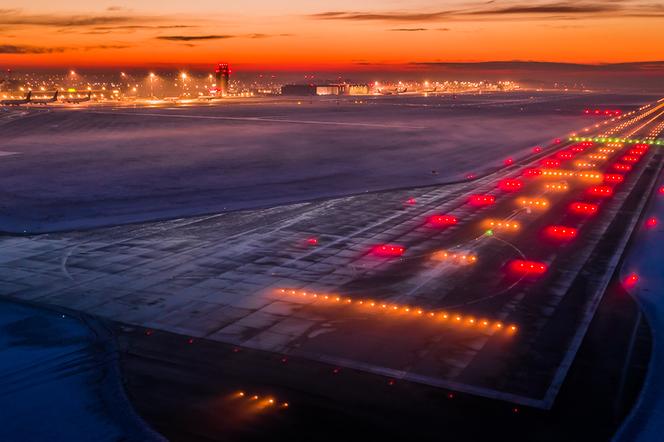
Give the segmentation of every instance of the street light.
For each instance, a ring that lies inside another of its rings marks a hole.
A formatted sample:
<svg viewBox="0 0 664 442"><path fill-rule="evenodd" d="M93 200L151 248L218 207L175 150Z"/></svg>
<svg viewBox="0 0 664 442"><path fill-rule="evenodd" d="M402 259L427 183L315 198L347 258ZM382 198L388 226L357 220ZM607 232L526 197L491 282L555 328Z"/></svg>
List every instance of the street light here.
<svg viewBox="0 0 664 442"><path fill-rule="evenodd" d="M154 98L153 87L153 83L155 76L155 74L151 72L149 75L150 81L150 88L151 98Z"/></svg>
<svg viewBox="0 0 664 442"><path fill-rule="evenodd" d="M180 75L181 79L182 79L182 83L183 95L184 97L185 93L186 84L185 82L187 78L187 74L184 72L183 71Z"/></svg>

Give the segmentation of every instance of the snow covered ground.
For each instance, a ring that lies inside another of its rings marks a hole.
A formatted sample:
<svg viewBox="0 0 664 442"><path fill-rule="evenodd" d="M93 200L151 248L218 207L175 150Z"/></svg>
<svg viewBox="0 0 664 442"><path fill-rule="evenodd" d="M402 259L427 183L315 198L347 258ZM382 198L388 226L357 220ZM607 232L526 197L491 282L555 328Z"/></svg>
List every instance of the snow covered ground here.
<svg viewBox="0 0 664 442"><path fill-rule="evenodd" d="M0 231L29 233L73 229L196 215L396 188L430 185L462 179L469 173L482 174L501 164L507 157L519 158L535 146L599 121L582 113L585 107L633 109L636 105L651 101L654 97L523 92L519 93L432 97L405 96L343 99L311 98L280 100L259 99L189 107L145 108L119 107L52 108L35 110L0 125L0 151L14 153L0 158Z"/></svg>
<svg viewBox="0 0 664 442"><path fill-rule="evenodd" d="M616 442L648 442L661 441L664 433L664 250L661 246L664 242L664 194L659 192L652 197L646 218L654 217L659 223L654 227L642 226L625 260L622 271L622 278L624 282L633 274L638 275L638 282L632 285L628 284L627 289L638 302L651 329L653 340L653 346L647 376L637 403L615 438ZM664 186L664 176L661 176L659 186Z"/></svg>
<svg viewBox="0 0 664 442"><path fill-rule="evenodd" d="M0 440L16 442L39 441L65 442L74 441L149 441L162 439L144 426L134 414L124 396L111 349L102 330L90 327L81 319L20 304L0 301L0 411Z"/></svg>

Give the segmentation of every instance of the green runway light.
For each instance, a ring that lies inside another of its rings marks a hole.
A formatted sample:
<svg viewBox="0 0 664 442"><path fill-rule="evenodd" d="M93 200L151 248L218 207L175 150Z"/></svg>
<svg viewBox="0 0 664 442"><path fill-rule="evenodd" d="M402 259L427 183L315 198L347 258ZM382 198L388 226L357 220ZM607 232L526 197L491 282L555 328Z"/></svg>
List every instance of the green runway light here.
<svg viewBox="0 0 664 442"><path fill-rule="evenodd" d="M487 231L486 229L485 236L489 236L489 237L494 235L494 233L492 229L488 229Z"/></svg>

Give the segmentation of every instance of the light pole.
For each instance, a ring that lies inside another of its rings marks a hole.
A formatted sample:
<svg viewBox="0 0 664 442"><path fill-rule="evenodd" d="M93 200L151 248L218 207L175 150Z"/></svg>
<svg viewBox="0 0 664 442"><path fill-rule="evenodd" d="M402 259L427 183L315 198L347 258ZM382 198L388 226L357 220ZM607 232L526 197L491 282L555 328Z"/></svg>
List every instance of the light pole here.
<svg viewBox="0 0 664 442"><path fill-rule="evenodd" d="M187 74L183 72L182 74L181 72L182 87L183 91L183 95L184 97L186 93L185 92L186 84Z"/></svg>
<svg viewBox="0 0 664 442"><path fill-rule="evenodd" d="M150 82L150 92L151 98L154 98L153 85L153 83L155 76L154 72L149 74Z"/></svg>

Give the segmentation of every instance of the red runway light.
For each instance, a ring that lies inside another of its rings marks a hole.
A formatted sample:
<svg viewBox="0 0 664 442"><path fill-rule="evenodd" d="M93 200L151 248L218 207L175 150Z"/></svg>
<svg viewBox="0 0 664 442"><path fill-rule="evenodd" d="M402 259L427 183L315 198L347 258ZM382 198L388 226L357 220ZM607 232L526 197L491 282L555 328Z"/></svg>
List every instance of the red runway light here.
<svg viewBox="0 0 664 442"><path fill-rule="evenodd" d="M658 225L658 221L657 218L653 217L651 217L647 219L645 224L647 228L654 228Z"/></svg>
<svg viewBox="0 0 664 442"><path fill-rule="evenodd" d="M514 161L512 158L508 158L504 160L504 165L507 166L511 165L515 162Z"/></svg>
<svg viewBox="0 0 664 442"><path fill-rule="evenodd" d="M466 175L465 178L469 180L477 178L476 177L476 175L472 173L470 173Z"/></svg>
<svg viewBox="0 0 664 442"><path fill-rule="evenodd" d="M386 257L399 257L403 255L406 249L402 246L391 244L384 244L382 245L378 245L373 248L373 253L376 255Z"/></svg>
<svg viewBox="0 0 664 442"><path fill-rule="evenodd" d="M458 223L458 219L454 216L450 215L433 215L428 218L428 223L434 226L446 226L455 225Z"/></svg>
<svg viewBox="0 0 664 442"><path fill-rule="evenodd" d="M411 205L415 205L417 201L416 200L416 199L412 197L406 200L406 204Z"/></svg>
<svg viewBox="0 0 664 442"><path fill-rule="evenodd" d="M311 237L307 239L307 243L310 245L317 245L318 243L318 242L317 238L313 237Z"/></svg>
<svg viewBox="0 0 664 442"><path fill-rule="evenodd" d="M609 197L613 195L613 189L611 186L601 185L599 186L593 186L587 189L588 196L589 195L599 197Z"/></svg>
<svg viewBox="0 0 664 442"><path fill-rule="evenodd" d="M501 190L510 192L517 191L521 189L523 185L523 181L516 179L504 179L499 182L498 186Z"/></svg>
<svg viewBox="0 0 664 442"><path fill-rule="evenodd" d="M647 151L647 147L633 147L628 151L628 155L640 156L646 153Z"/></svg>
<svg viewBox="0 0 664 442"><path fill-rule="evenodd" d="M538 153L542 152L542 148L539 146L535 146L533 149L533 153Z"/></svg>
<svg viewBox="0 0 664 442"><path fill-rule="evenodd" d="M574 239L577 235L578 232L576 228L558 225L552 225L544 228L544 233L548 238L559 241L568 241Z"/></svg>
<svg viewBox="0 0 664 442"><path fill-rule="evenodd" d="M534 177L542 175L542 170L537 168L528 168L523 171L522 175L526 177Z"/></svg>
<svg viewBox="0 0 664 442"><path fill-rule="evenodd" d="M664 186L662 186L658 189L658 193L664 195Z"/></svg>
<svg viewBox="0 0 664 442"><path fill-rule="evenodd" d="M589 109L585 109L584 112L584 114L590 114L590 110Z"/></svg>
<svg viewBox="0 0 664 442"><path fill-rule="evenodd" d="M514 260L509 263L508 268L512 273L524 276L528 275L535 276L540 276L545 274L547 270L546 264L540 262L527 260Z"/></svg>
<svg viewBox="0 0 664 442"><path fill-rule="evenodd" d="M632 273L625 279L624 284L625 286L629 287L633 287L639 281L639 277L636 273Z"/></svg>
<svg viewBox="0 0 664 442"><path fill-rule="evenodd" d="M554 140L555 144L559 144L563 141L559 138L557 138Z"/></svg>
<svg viewBox="0 0 664 442"><path fill-rule="evenodd" d="M620 183L624 181L624 176L620 174L605 174L604 177L604 181L608 183Z"/></svg>
<svg viewBox="0 0 664 442"><path fill-rule="evenodd" d="M620 171L629 171L633 168L632 167L630 164L618 163L614 163L612 167L613 167L613 169Z"/></svg>
<svg viewBox="0 0 664 442"><path fill-rule="evenodd" d="M566 150L562 150L564 151L561 151L556 154L556 158L560 159L561 160L568 160L572 159L574 155L573 152Z"/></svg>
<svg viewBox="0 0 664 442"><path fill-rule="evenodd" d="M555 168L560 167L561 164L559 160L551 158L548 158L541 161L542 166L549 168Z"/></svg>
<svg viewBox="0 0 664 442"><path fill-rule="evenodd" d="M571 147L571 151L575 153L579 153L583 152L586 148L583 144L576 144Z"/></svg>
<svg viewBox="0 0 664 442"><path fill-rule="evenodd" d="M574 214L586 216L593 215L597 213L599 209L598 205L594 204L579 202L573 202L569 207L569 211Z"/></svg>
<svg viewBox="0 0 664 442"><path fill-rule="evenodd" d="M627 163L634 163L638 162L640 158L637 156L629 155L625 155L621 157L620 160Z"/></svg>
<svg viewBox="0 0 664 442"><path fill-rule="evenodd" d="M471 205L480 207L483 206L491 205L495 203L495 196L491 195L471 195L469 201Z"/></svg>

